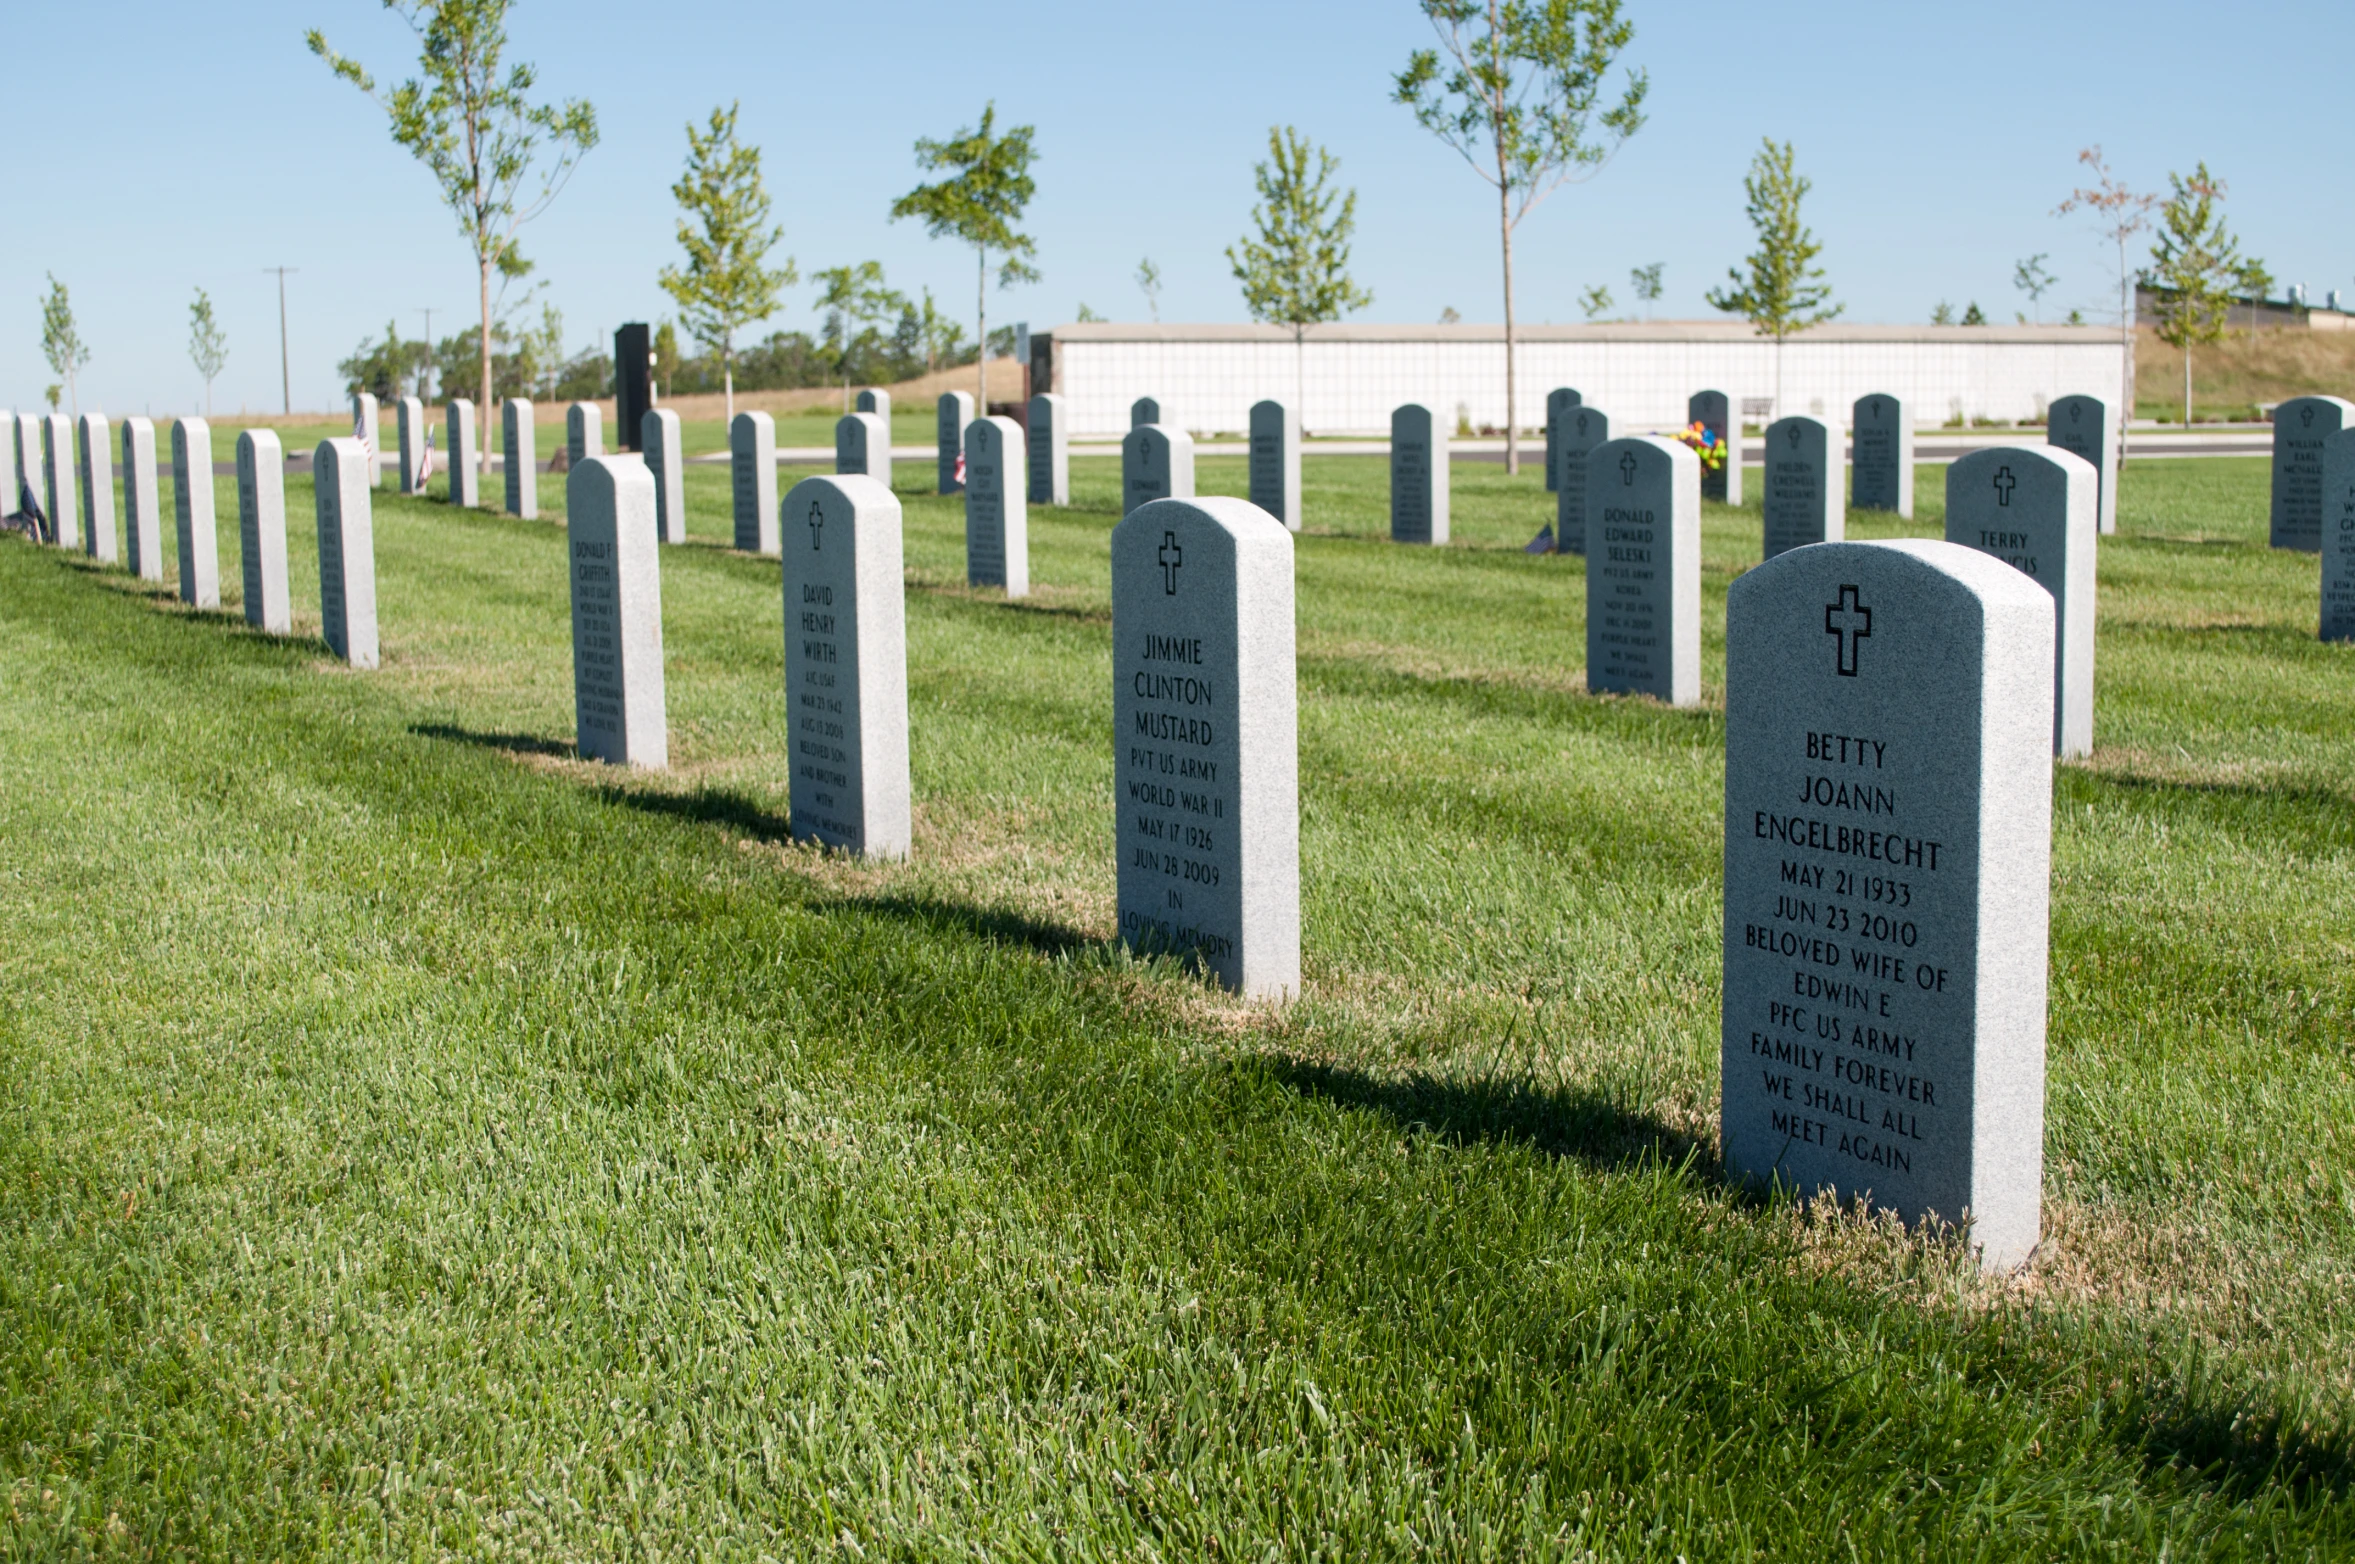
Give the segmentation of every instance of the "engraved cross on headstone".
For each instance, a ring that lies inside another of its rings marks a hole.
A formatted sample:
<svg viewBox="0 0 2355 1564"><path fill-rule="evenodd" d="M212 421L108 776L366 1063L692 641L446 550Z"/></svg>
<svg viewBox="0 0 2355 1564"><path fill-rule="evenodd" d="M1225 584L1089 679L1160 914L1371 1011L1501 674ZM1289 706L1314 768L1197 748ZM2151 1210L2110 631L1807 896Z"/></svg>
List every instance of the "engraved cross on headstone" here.
<svg viewBox="0 0 2355 1564"><path fill-rule="evenodd" d="M1165 591L1167 595L1175 595L1176 589L1177 572L1182 563L1182 550L1177 543L1174 531L1165 532L1163 543L1157 555L1158 561L1165 573Z"/></svg>
<svg viewBox="0 0 2355 1564"><path fill-rule="evenodd" d="M1622 461L1618 464L1623 475L1623 486L1633 486L1638 464L1632 452L1623 452Z"/></svg>
<svg viewBox="0 0 2355 1564"><path fill-rule="evenodd" d="M821 506L813 500L809 513L808 524L811 530L813 551L819 550L821 543L821 531L824 519Z"/></svg>
<svg viewBox="0 0 2355 1564"><path fill-rule="evenodd" d="M1838 642L1837 670L1840 675L1853 677L1857 675L1858 643L1871 635L1872 611L1861 605L1857 586L1844 584L1840 587L1837 601L1826 606L1825 621L1826 633L1835 636Z"/></svg>
<svg viewBox="0 0 2355 1564"><path fill-rule="evenodd" d="M2301 427L2311 427L2317 409L2310 405L2301 409Z"/></svg>
<svg viewBox="0 0 2355 1564"><path fill-rule="evenodd" d="M1997 494L2000 507L2008 508L2011 493L2016 485L2016 479L2006 464L1998 470L1992 481Z"/></svg>

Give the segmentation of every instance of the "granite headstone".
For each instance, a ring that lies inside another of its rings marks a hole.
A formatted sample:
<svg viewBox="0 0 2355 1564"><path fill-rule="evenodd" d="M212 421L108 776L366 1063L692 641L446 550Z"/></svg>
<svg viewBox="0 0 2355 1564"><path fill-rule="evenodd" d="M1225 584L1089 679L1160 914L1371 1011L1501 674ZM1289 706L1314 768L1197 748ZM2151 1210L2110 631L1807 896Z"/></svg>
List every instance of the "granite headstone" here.
<svg viewBox="0 0 2355 1564"><path fill-rule="evenodd" d="M1558 388L1548 392L1545 403L1545 485L1548 491L1559 492L1564 454L1562 435L1567 417L1583 403L1581 395L1576 389Z"/></svg>
<svg viewBox="0 0 2355 1564"><path fill-rule="evenodd" d="M477 437L476 411L471 399L454 398L447 403L445 411L446 482L445 497L449 504L472 508L480 505L480 447Z"/></svg>
<svg viewBox="0 0 2355 1564"><path fill-rule="evenodd" d="M2355 404L2333 396L2304 396L2281 403L2273 412L2274 433L2271 481L2270 543L2275 548L2317 552L2321 545L2322 451L2327 438L2355 424Z"/></svg>
<svg viewBox="0 0 2355 1564"><path fill-rule="evenodd" d="M1070 504L1068 419L1064 399L1057 393L1038 393L1029 399L1026 438L1028 465L1027 501L1035 505L1065 506Z"/></svg>
<svg viewBox="0 0 2355 1564"><path fill-rule="evenodd" d="M640 446L647 467L655 482L657 532L661 543L681 545L687 541L684 495L683 451L680 421L675 410L657 407L649 409L642 417Z"/></svg>
<svg viewBox="0 0 2355 1564"><path fill-rule="evenodd" d="M1157 397L1146 396L1138 398L1132 403L1130 415L1131 420L1130 427L1134 428L1162 422L1161 405Z"/></svg>
<svg viewBox="0 0 2355 1564"><path fill-rule="evenodd" d="M217 609L220 605L215 492L209 424L201 418L183 417L173 422L172 445L180 600L197 609Z"/></svg>
<svg viewBox="0 0 2355 1564"><path fill-rule="evenodd" d="M538 462L536 454L536 411L532 400L511 397L504 402L502 412L504 500L507 513L525 519L538 518Z"/></svg>
<svg viewBox="0 0 2355 1564"><path fill-rule="evenodd" d="M1297 410L1273 399L1256 403L1249 411L1249 447L1248 468L1250 500L1295 533L1301 531L1301 438Z"/></svg>
<svg viewBox="0 0 2355 1564"><path fill-rule="evenodd" d="M324 441L314 450L313 470L323 638L331 652L355 668L372 669L379 665L379 654L371 496L367 478L371 461L361 441L347 437Z"/></svg>
<svg viewBox="0 0 2355 1564"><path fill-rule="evenodd" d="M875 858L905 858L913 845L901 505L894 494L870 476L807 477L792 488L782 507L785 676L791 739L791 830L795 837Z"/></svg>
<svg viewBox="0 0 2355 1564"><path fill-rule="evenodd" d="M853 411L875 413L884 420L885 427L888 432L891 414L891 394L886 390L870 388L857 391L853 406Z"/></svg>
<svg viewBox="0 0 2355 1564"><path fill-rule="evenodd" d="M1726 451L1722 468L1702 474L1703 496L1737 507L1743 503L1744 435L1738 400L1721 391L1707 390L1693 394L1688 400L1687 423L1698 423L1715 433Z"/></svg>
<svg viewBox="0 0 2355 1564"><path fill-rule="evenodd" d="M962 492L963 433L974 417L974 402L971 394L955 391L941 395L936 405L937 463L938 492L943 495Z"/></svg>
<svg viewBox="0 0 2355 1564"><path fill-rule="evenodd" d="M272 430L250 428L240 433L236 447L236 474L239 498L243 607L247 622L268 632L282 634L291 629L284 491L284 460L279 436Z"/></svg>
<svg viewBox="0 0 2355 1564"><path fill-rule="evenodd" d="M381 465L378 459L382 452L380 407L378 399L372 392L358 391L351 395L354 437L362 441L366 449L368 479L371 489L381 485Z"/></svg>
<svg viewBox="0 0 2355 1564"><path fill-rule="evenodd" d="M1683 443L1654 436L1633 436L1595 446L1587 460L1587 680L1589 691L1646 694L1678 706L1697 704L1700 697L1700 468L1697 456Z"/></svg>
<svg viewBox="0 0 2355 1564"><path fill-rule="evenodd" d="M1022 427L1009 417L995 416L976 420L967 430L966 537L969 586L1001 585L1009 599L1028 595L1026 475L1028 464Z"/></svg>
<svg viewBox="0 0 2355 1564"><path fill-rule="evenodd" d="M103 413L94 411L80 415L77 472L86 554L102 563L115 564L119 557L116 523L111 428Z"/></svg>
<svg viewBox="0 0 2355 1564"><path fill-rule="evenodd" d="M2325 641L2355 641L2355 427L2333 434L2326 443L2323 460L2320 638Z"/></svg>
<svg viewBox="0 0 2355 1564"><path fill-rule="evenodd" d="M132 416L124 420L121 433L121 452L124 525L129 567L139 579L161 582L163 557L160 529L160 502L155 435L152 421L144 417Z"/></svg>
<svg viewBox="0 0 2355 1564"><path fill-rule="evenodd" d="M1762 511L1764 557L1770 559L1793 548L1845 539L1845 514L1838 434L1821 420L1808 415L1790 415L1771 424L1765 432Z"/></svg>
<svg viewBox="0 0 2355 1564"><path fill-rule="evenodd" d="M1189 433L1156 425L1132 427L1122 440L1122 507L1123 515L1154 499L1195 497L1194 443Z"/></svg>
<svg viewBox="0 0 2355 1564"><path fill-rule="evenodd" d="M1853 448L1850 504L1853 508L1890 511L1907 520L1913 516L1915 473L1914 449L1915 437L1909 404L1899 397L1876 393L1857 399L1852 408Z"/></svg>
<svg viewBox="0 0 2355 1564"><path fill-rule="evenodd" d="M423 495L427 481L423 466L423 448L426 435L424 407L420 397L407 396L399 399L396 405L396 436L400 469L396 481L396 492L408 496Z"/></svg>
<svg viewBox="0 0 2355 1564"><path fill-rule="evenodd" d="M1448 543L1450 532L1450 441L1445 429L1426 406L1409 403L1394 409L1391 421L1389 466L1390 486L1390 535L1393 542L1436 546Z"/></svg>
<svg viewBox="0 0 2355 1564"><path fill-rule="evenodd" d="M2056 633L2053 754L2067 759L2090 754L2093 742L2096 575L2095 510L2098 476L2091 463L2050 444L1980 450L1957 459L1947 470L1946 541L1987 552L2031 578L2054 598Z"/></svg>
<svg viewBox="0 0 2355 1564"><path fill-rule="evenodd" d="M734 542L737 550L775 557L779 552L775 426L771 414L750 410L737 414L730 426L730 439Z"/></svg>
<svg viewBox="0 0 2355 1564"><path fill-rule="evenodd" d="M2099 533L2106 535L2116 532L2117 470L2118 449L2110 402L2094 395L2072 394L2053 401L2047 410L2048 443L2080 457L2095 469L2098 496L2097 511Z"/></svg>
<svg viewBox="0 0 2355 1564"><path fill-rule="evenodd" d="M42 419L43 441L41 464L41 497L52 524L54 542L61 547L72 549L82 548L82 534L76 497L77 483L73 426L67 415L53 412Z"/></svg>
<svg viewBox="0 0 2355 1564"><path fill-rule="evenodd" d="M601 405L593 402L575 402L568 406L566 416L566 452L568 469L578 467L584 460L604 454Z"/></svg>
<svg viewBox="0 0 2355 1564"><path fill-rule="evenodd" d="M1554 552L1583 556L1587 554L1587 463L1594 449L1611 439L1609 416L1595 407L1579 405L1565 417L1560 435L1556 524L1554 542Z"/></svg>
<svg viewBox="0 0 2355 1564"><path fill-rule="evenodd" d="M837 475L858 475L872 477L887 488L892 487L892 465L888 426L881 413L855 412L838 419L835 430Z"/></svg>
<svg viewBox="0 0 2355 1564"><path fill-rule="evenodd" d="M567 530L575 673L577 748L582 758L657 770L668 764L655 481L645 462L618 455L590 457L567 476Z"/></svg>

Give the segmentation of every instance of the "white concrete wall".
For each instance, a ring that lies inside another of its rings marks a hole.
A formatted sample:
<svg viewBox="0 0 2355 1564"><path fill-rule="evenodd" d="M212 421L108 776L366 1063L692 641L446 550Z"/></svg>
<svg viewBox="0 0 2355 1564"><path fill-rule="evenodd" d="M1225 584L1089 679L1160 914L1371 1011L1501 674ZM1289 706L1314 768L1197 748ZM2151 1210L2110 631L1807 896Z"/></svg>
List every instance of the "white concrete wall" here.
<svg viewBox="0 0 2355 1564"><path fill-rule="evenodd" d="M1076 436L1117 436L1127 429L1129 404L1140 395L1160 397L1166 420L1200 433L1247 430L1249 406L1266 397L1291 402L1300 383L1304 430L1322 434L1382 434L1398 404L1421 400L1452 427L1459 404L1476 426L1505 423L1502 330L1495 326L1376 327L1344 325L1313 328L1300 351L1287 330L1257 326L1132 326L1092 323L1033 334L1050 337L1054 388L1065 396ZM2121 361L2116 333L2100 327L1872 327L1831 325L1794 337L1781 350L1781 410L1844 419L1856 398L1877 392L1907 398L1918 426L1937 427L1955 414L2013 420L2035 416L2055 397L2081 392L2118 399ZM1518 338L1517 420L1525 429L1542 425L1544 396L1567 385L1613 417L1615 435L1681 427L1688 394L1713 388L1738 398L1772 398L1776 392L1776 347L1740 323L1665 323L1656 326L1532 327Z"/></svg>

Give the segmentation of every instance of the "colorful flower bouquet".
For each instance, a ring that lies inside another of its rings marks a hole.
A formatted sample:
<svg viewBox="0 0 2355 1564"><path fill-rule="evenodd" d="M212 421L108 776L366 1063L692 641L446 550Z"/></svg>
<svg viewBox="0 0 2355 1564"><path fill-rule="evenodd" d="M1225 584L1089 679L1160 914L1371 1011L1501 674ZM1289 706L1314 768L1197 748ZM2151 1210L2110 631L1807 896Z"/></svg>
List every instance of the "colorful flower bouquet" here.
<svg viewBox="0 0 2355 1564"><path fill-rule="evenodd" d="M1723 471L1727 448L1716 432L1697 421L1671 436L1694 450L1704 473L1713 473Z"/></svg>

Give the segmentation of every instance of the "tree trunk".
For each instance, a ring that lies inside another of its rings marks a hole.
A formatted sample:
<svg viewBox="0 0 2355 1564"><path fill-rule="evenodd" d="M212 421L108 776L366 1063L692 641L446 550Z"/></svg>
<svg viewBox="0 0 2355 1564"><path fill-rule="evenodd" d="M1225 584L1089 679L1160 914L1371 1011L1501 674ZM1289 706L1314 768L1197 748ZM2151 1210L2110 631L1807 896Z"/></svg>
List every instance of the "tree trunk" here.
<svg viewBox="0 0 2355 1564"><path fill-rule="evenodd" d="M1295 420L1305 436L1305 372L1304 368L1305 348L1305 322L1294 322L1296 345L1296 387Z"/></svg>
<svg viewBox="0 0 2355 1564"><path fill-rule="evenodd" d="M2131 278L2126 268L2124 237L2119 240L2121 296L2122 395L2116 418L2117 425L2116 440L2119 470L2125 469L2128 453L2128 431L2133 414L2135 399L2136 328Z"/></svg>
<svg viewBox="0 0 2355 1564"><path fill-rule="evenodd" d="M489 414L493 389L492 378L490 333L491 323L490 261L485 251L479 263L480 300L479 365L480 400L476 410L476 429L480 450L469 454L476 463L477 481L489 470L492 420ZM449 458L454 464L459 458L454 449Z"/></svg>
<svg viewBox="0 0 2355 1564"><path fill-rule="evenodd" d="M1509 187L1500 176L1499 189L1503 268L1505 336L1506 446L1505 470L1508 476L1518 475L1516 380L1514 331L1515 321L1511 239L1512 229L1509 213ZM1499 167L1501 177L1504 167L1500 146Z"/></svg>
<svg viewBox="0 0 2355 1564"><path fill-rule="evenodd" d="M2184 401L2185 413L2184 422L2187 432L2192 425L2193 405L2191 348L2188 341L2184 345Z"/></svg>
<svg viewBox="0 0 2355 1564"><path fill-rule="evenodd" d="M734 415L732 369L732 355L729 342L724 338L722 343L723 371L726 417L732 435L732 428Z"/></svg>
<svg viewBox="0 0 2355 1564"><path fill-rule="evenodd" d="M986 325L986 247L977 246L977 313L979 388L977 416L988 417L987 378L988 343Z"/></svg>

